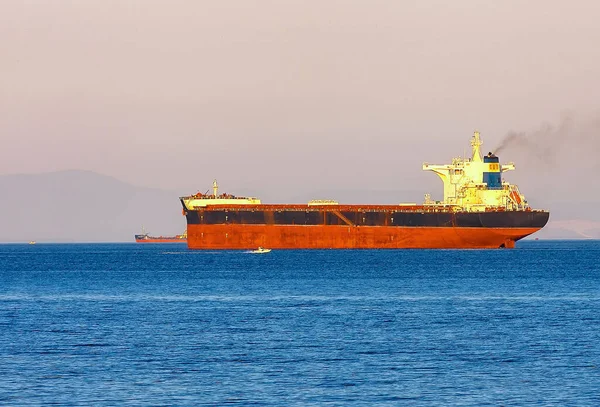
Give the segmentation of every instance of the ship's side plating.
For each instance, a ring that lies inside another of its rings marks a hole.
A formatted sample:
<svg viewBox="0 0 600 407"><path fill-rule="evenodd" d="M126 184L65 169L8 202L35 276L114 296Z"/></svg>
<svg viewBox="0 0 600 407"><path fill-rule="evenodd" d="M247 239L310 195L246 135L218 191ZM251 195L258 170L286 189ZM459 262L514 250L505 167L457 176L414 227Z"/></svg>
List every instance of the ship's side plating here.
<svg viewBox="0 0 600 407"><path fill-rule="evenodd" d="M258 247L279 248L484 248L513 247L516 241L539 230L548 222L548 211L532 210L518 188L502 180L502 173L514 169L514 164L501 165L498 158L492 152L482 158L480 152L481 141L476 131L472 140L473 153L471 158L455 158L450 165L423 165L423 169L437 173L444 183L444 200L435 202L427 195L423 205L341 205L334 201L313 201L307 205L265 205L256 198L237 197L225 194L218 195L218 185L214 182L212 195L200 194L180 198L188 224L188 247L194 249L249 249Z"/></svg>
<svg viewBox="0 0 600 407"><path fill-rule="evenodd" d="M540 211L484 212L460 212L428 211L424 208L420 211L403 211L396 207L379 207L375 208L352 206L317 208L289 206L269 207L265 208L209 208L187 212L188 230L188 247L193 248L222 248L229 249L261 247L278 248L470 248L483 247L487 248L512 247L516 241L536 231L545 225L549 213Z"/></svg>

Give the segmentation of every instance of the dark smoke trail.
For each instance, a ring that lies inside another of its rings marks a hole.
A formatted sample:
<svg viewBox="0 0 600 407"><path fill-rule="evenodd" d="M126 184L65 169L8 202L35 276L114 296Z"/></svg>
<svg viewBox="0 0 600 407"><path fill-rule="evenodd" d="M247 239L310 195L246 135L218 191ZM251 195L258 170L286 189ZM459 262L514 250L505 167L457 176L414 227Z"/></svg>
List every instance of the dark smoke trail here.
<svg viewBox="0 0 600 407"><path fill-rule="evenodd" d="M519 133L512 131L511 131L503 138L498 146L494 149L494 153L497 155L503 151L506 147L515 143L519 143L521 141L526 140L526 137L524 133Z"/></svg>
<svg viewBox="0 0 600 407"><path fill-rule="evenodd" d="M600 116L592 119L579 119L571 114L565 114L557 125L545 123L537 129L529 132L520 132L510 131L500 142L494 151L497 155L504 151L512 151L519 152L546 162L554 162L557 155L564 153L574 152L584 155L597 152L600 146Z"/></svg>

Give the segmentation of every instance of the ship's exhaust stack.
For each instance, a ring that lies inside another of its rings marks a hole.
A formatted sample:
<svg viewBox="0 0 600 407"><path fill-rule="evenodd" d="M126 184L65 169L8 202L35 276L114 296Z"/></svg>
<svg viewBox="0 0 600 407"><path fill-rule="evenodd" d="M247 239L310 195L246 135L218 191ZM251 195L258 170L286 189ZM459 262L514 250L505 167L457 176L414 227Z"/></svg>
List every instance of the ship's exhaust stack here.
<svg viewBox="0 0 600 407"><path fill-rule="evenodd" d="M484 166L483 178L482 182L486 184L488 189L502 189L501 167L499 163L499 159L496 155L490 152L483 158Z"/></svg>

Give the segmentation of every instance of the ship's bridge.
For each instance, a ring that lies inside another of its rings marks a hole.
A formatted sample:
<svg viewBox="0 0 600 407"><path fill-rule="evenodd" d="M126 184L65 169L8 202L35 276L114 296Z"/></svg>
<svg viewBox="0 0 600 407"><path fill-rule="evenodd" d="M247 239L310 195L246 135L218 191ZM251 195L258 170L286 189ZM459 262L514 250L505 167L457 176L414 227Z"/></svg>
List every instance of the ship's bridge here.
<svg viewBox="0 0 600 407"><path fill-rule="evenodd" d="M491 152L482 158L480 150L483 143L477 130L471 140L472 154L470 158L461 157L453 159L451 164L435 165L424 163L423 170L435 172L441 179L444 187L444 196L442 204L449 205L456 205L465 210L474 211L484 211L490 208L503 208L507 210L525 209L527 205L523 195L521 195L516 185L512 185L502 179L502 173L515 169L514 163L500 164L498 157Z"/></svg>

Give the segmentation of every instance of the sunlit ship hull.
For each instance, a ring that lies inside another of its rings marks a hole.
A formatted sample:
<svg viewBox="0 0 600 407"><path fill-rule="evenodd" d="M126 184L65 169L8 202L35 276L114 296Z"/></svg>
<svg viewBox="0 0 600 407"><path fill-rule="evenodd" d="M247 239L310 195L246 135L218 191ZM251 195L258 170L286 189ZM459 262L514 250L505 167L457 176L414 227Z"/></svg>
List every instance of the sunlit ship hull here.
<svg viewBox="0 0 600 407"><path fill-rule="evenodd" d="M188 245L189 249L253 249L259 247L274 249L385 249L418 248L444 249L455 248L513 248L516 242L544 227L549 219L549 211L531 209L518 187L503 180L502 173L515 169L513 163L501 164L498 157L491 152L482 158L480 151L482 141L476 131L471 140L472 158L454 158L451 164L436 165L424 163L423 170L433 172L442 179L444 199L434 202L428 193L422 205L410 203L395 205L344 205L332 200L313 200L306 204L263 204L257 197L239 197L229 194L218 194L218 183L213 181L213 194L198 193L180 198L187 221Z"/></svg>
<svg viewBox="0 0 600 407"><path fill-rule="evenodd" d="M267 247L273 249L349 249L450 248L487 248L514 247L515 242L537 231L548 222L549 213L544 211L524 211L471 213L433 212L419 212L414 208L409 210L396 206L374 208L344 205L318 209L311 207L284 207L272 208L250 207L212 207L187 212L188 232L188 248L193 249L250 249L258 247Z"/></svg>

